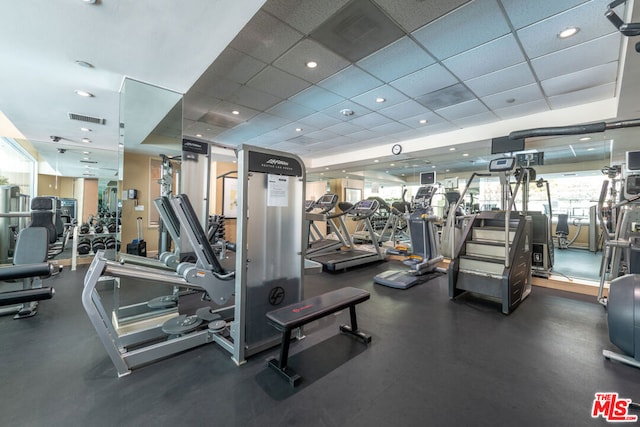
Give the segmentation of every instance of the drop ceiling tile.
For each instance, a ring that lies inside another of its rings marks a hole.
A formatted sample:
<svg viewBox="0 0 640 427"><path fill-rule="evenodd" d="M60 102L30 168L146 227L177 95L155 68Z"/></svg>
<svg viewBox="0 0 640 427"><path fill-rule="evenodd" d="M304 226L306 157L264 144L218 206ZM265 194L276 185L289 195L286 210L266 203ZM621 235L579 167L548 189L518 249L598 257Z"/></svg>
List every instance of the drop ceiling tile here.
<svg viewBox="0 0 640 427"><path fill-rule="evenodd" d="M494 110L520 104L526 104L538 100L543 100L544 97L537 83L513 89L496 94L485 97L481 99L491 110ZM512 100L512 102L508 102L508 100Z"/></svg>
<svg viewBox="0 0 640 427"><path fill-rule="evenodd" d="M511 106L505 108L495 109L494 112L500 119L504 120L518 117L522 117L550 110L549 106L545 100L539 100L528 103Z"/></svg>
<svg viewBox="0 0 640 427"><path fill-rule="evenodd" d="M461 80L466 80L493 72L523 62L525 59L513 35L509 34L500 38L484 44L475 48L445 60L443 64Z"/></svg>
<svg viewBox="0 0 640 427"><path fill-rule="evenodd" d="M272 66L268 66L248 82L247 86L260 90L284 99L288 98L310 86L310 83L282 71Z"/></svg>
<svg viewBox="0 0 640 427"><path fill-rule="evenodd" d="M235 82L226 79L213 77L215 78L200 79L196 83L188 92L199 92L218 99L225 99L238 89L241 85Z"/></svg>
<svg viewBox="0 0 640 427"><path fill-rule="evenodd" d="M278 97L247 86L242 86L226 99L230 102L257 110L262 111L266 110L282 101L282 99Z"/></svg>
<svg viewBox="0 0 640 427"><path fill-rule="evenodd" d="M408 32L410 32L434 20L443 15L468 2L470 0L434 0L426 1L404 0L374 0L379 5L397 22Z"/></svg>
<svg viewBox="0 0 640 427"><path fill-rule="evenodd" d="M289 120L295 121L314 113L315 110L293 102L286 100L265 111L268 113L277 116L282 117Z"/></svg>
<svg viewBox="0 0 640 427"><path fill-rule="evenodd" d="M541 82L543 90L548 97L565 94L598 86L616 81L618 65L617 61L588 69L545 80Z"/></svg>
<svg viewBox="0 0 640 427"><path fill-rule="evenodd" d="M612 98L615 93L615 84L614 82L588 88L558 95L549 97L549 101L553 109L558 109L602 100Z"/></svg>
<svg viewBox="0 0 640 427"><path fill-rule="evenodd" d="M309 37L317 41L332 51L351 61L355 62L384 47L403 36L404 32L377 7L371 2L367 0L353 0L329 18L312 31Z"/></svg>
<svg viewBox="0 0 640 427"><path fill-rule="evenodd" d="M230 46L244 53L260 60L266 63L271 63L295 44L302 39L303 35L289 26L260 9L256 14L236 37L232 41Z"/></svg>
<svg viewBox="0 0 640 427"><path fill-rule="evenodd" d="M315 110L320 111L345 100L344 98L317 86L312 86L290 98L290 101L306 106Z"/></svg>
<svg viewBox="0 0 640 427"><path fill-rule="evenodd" d="M418 115L427 115L431 113L431 111L415 101L409 100L381 110L378 112L392 119L397 120L402 120L408 117L412 117Z"/></svg>
<svg viewBox="0 0 640 427"><path fill-rule="evenodd" d="M560 50L615 32L613 25L604 17L605 3L598 1L591 1L575 8L516 31L527 56L532 59ZM572 26L578 26L581 30L571 38L561 39L556 35L561 31Z"/></svg>
<svg viewBox="0 0 640 427"><path fill-rule="evenodd" d="M412 128L416 129L420 129L427 128L431 126L445 122L443 118L436 114L431 112L423 114L401 119L400 122ZM420 123L421 120L427 120L427 123Z"/></svg>
<svg viewBox="0 0 640 427"><path fill-rule="evenodd" d="M319 25L344 6L350 0L269 0L263 5L263 9L267 11L292 27L304 34L308 34Z"/></svg>
<svg viewBox="0 0 640 427"><path fill-rule="evenodd" d="M621 41L622 36L618 33L612 33L612 34L570 47L535 59L531 61L533 69L540 80L544 80L599 65L618 60Z"/></svg>
<svg viewBox="0 0 640 427"><path fill-rule="evenodd" d="M183 112L183 118L184 118L196 121L206 113L217 105L222 101L199 92L191 91L184 95Z"/></svg>
<svg viewBox="0 0 640 427"><path fill-rule="evenodd" d="M298 120L302 125L306 125L313 126L319 129L323 129L343 121L343 118L339 119L332 117L320 112L316 113Z"/></svg>
<svg viewBox="0 0 640 427"><path fill-rule="evenodd" d="M462 128L467 128L475 126L478 126L496 121L497 117L493 112L489 111L482 113L481 114L470 116L459 119L453 120L454 123Z"/></svg>
<svg viewBox="0 0 640 427"><path fill-rule="evenodd" d="M318 86L344 97L349 98L363 93L382 85L382 82L354 66L349 67L318 83Z"/></svg>
<svg viewBox="0 0 640 427"><path fill-rule="evenodd" d="M392 122L376 127L370 129L377 134L384 135L389 135L409 130L410 128L402 123L396 122Z"/></svg>
<svg viewBox="0 0 640 427"><path fill-rule="evenodd" d="M255 137L259 135L258 131L252 128L246 123L243 123L216 136L215 141L226 144L234 145L238 145L243 143L250 139Z"/></svg>
<svg viewBox="0 0 640 427"><path fill-rule="evenodd" d="M287 139L299 136L308 134L318 130L318 129L312 126L307 125L303 126L300 123L294 122L278 128L282 131L286 133Z"/></svg>
<svg viewBox="0 0 640 427"><path fill-rule="evenodd" d="M328 77L345 68L349 65L348 61L327 49L318 43L310 39L304 39L297 44L274 62L274 66L293 75L310 82L316 83ZM313 69L307 67L306 63L311 60L317 62L318 66Z"/></svg>
<svg viewBox="0 0 640 427"><path fill-rule="evenodd" d="M353 101L374 111L389 107L409 99L409 98L394 88L388 85L384 85L352 98ZM383 98L384 102L375 102L379 98Z"/></svg>
<svg viewBox="0 0 640 427"><path fill-rule="evenodd" d="M587 1L588 0L538 0L534 1L508 0L501 0L501 1L514 28L519 29L526 26L572 8Z"/></svg>
<svg viewBox="0 0 640 427"><path fill-rule="evenodd" d="M358 66L368 72L385 82L389 82L414 72L434 63L435 61L424 49L408 37L404 37L399 40L363 59L357 63Z"/></svg>
<svg viewBox="0 0 640 427"><path fill-rule="evenodd" d="M365 145L369 147L372 145L368 142L365 142L378 136L375 132L368 129L365 129L360 131L349 135L350 137L355 139L357 141L364 142L364 146Z"/></svg>
<svg viewBox="0 0 640 427"><path fill-rule="evenodd" d="M434 64L416 72L391 82L390 85L399 90L411 98L416 98L420 96L452 85L459 82L456 78L440 64Z"/></svg>
<svg viewBox="0 0 640 427"><path fill-rule="evenodd" d="M393 121L387 117L382 115L378 113L373 112L365 115L359 115L350 122L356 125L361 126L365 128L371 128L382 125Z"/></svg>
<svg viewBox="0 0 640 427"><path fill-rule="evenodd" d="M417 102L431 110L436 110L471 100L476 99L475 95L471 92L462 84L459 83L427 94L420 97L416 98Z"/></svg>
<svg viewBox="0 0 640 427"><path fill-rule="evenodd" d="M465 83L477 96L482 97L536 82L527 62L524 62L519 64L479 77L465 81Z"/></svg>
<svg viewBox="0 0 640 427"><path fill-rule="evenodd" d="M354 125L349 122L342 122L331 126L325 129L336 134L344 136L363 130L363 128L359 126Z"/></svg>
<svg viewBox="0 0 640 427"><path fill-rule="evenodd" d="M307 136L308 136L322 142L329 139L334 138L338 136L336 133L329 131L325 129L321 129L316 131L308 133Z"/></svg>
<svg viewBox="0 0 640 427"><path fill-rule="evenodd" d="M237 83L244 84L264 68L267 64L250 56L240 52L228 46L215 60L203 75L209 78L224 78L233 81Z"/></svg>
<svg viewBox="0 0 640 427"><path fill-rule="evenodd" d="M489 110L478 100L472 100L466 102L441 109L436 112L443 117L448 120L457 120L462 118L476 115L481 114Z"/></svg>
<svg viewBox="0 0 640 427"><path fill-rule="evenodd" d="M412 33L416 40L438 59L443 60L467 50L485 43L509 33L510 29L496 0L476 0L466 4L452 12ZM460 34L473 35L468 37L460 36Z"/></svg>
<svg viewBox="0 0 640 427"><path fill-rule="evenodd" d="M259 134L265 133L273 130L278 129L290 123L290 121L283 118L277 117L266 113L262 113L252 118L248 123L251 128L256 130L258 135Z"/></svg>

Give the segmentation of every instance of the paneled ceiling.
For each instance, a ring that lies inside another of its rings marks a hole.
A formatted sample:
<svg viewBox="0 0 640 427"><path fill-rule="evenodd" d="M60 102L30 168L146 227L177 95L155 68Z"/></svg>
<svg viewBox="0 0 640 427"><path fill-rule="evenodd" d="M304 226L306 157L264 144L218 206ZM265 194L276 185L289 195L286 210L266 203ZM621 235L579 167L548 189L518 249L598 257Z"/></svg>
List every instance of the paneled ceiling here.
<svg viewBox="0 0 640 427"><path fill-rule="evenodd" d="M390 165L394 160L418 161L452 170L468 170L489 155L489 139L525 128L630 118L639 114L633 102L625 101L639 95L636 83L624 83L640 70L634 49L604 16L608 2L599 0L268 0L255 12L228 18L224 9L200 1L167 11L149 1L115 5L106 0L87 7L98 23L104 21L120 28L116 20L125 15L145 22L141 29L125 29L132 41L116 35L114 48L106 35L115 32L103 23L88 40L97 41L97 31L104 28L100 42L110 47L93 53L96 71L118 64L117 70L108 69L99 77L85 79L89 91L106 75L129 76L184 93L183 135L231 148L243 143L295 153L303 157L310 172L362 168L377 169L400 176ZM67 117L59 117L59 127L46 131L30 122L39 118L35 112L28 117L15 104L15 94L5 88L0 95L9 95L0 108L26 138L43 152L52 146L47 135L65 132ZM576 161L577 138L552 144L546 157L552 161ZM83 58L85 43L71 43L63 58ZM116 123L117 94L108 92L109 118ZM218 24L227 25L226 40L216 40L211 33ZM112 60L108 55L117 55L117 48L140 54ZM572 26L579 30L573 37L560 38L558 33ZM621 5L614 10L627 22L634 17ZM391 146L398 142L405 148L399 158L391 155ZM621 144L632 144L623 132L615 135ZM10 8L25 12L25 7L13 4ZM308 61L316 61L317 67L307 68ZM89 113L107 115L93 107ZM142 6L151 7L156 14L146 12ZM55 31L71 33L69 29L61 28Z"/></svg>

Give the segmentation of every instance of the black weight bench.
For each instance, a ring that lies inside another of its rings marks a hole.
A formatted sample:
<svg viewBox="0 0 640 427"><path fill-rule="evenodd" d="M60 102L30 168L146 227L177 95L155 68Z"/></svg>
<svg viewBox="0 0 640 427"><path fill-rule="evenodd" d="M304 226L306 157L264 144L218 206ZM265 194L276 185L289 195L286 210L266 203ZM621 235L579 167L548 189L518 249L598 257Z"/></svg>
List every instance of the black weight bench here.
<svg viewBox="0 0 640 427"><path fill-rule="evenodd" d="M274 357L267 360L267 366L273 368L286 378L293 387L299 384L301 377L297 374L287 365L289 349L291 338L291 331L302 326L348 307L350 311L350 319L351 325L340 325L340 331L356 338L367 344L371 342L370 336L358 330L355 306L371 298L369 292L354 287L345 287L274 310L266 314L268 323L282 333L282 338L279 361Z"/></svg>

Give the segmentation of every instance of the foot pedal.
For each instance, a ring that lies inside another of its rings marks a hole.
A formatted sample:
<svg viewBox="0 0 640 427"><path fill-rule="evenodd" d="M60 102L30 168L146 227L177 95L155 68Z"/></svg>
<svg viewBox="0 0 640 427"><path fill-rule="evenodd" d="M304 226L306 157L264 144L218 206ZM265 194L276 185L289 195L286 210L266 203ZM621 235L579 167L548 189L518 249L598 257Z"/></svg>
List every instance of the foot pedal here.
<svg viewBox="0 0 640 427"><path fill-rule="evenodd" d="M199 318L206 322L212 322L215 320L221 319L220 315L212 312L210 307L202 307L198 309L197 308L195 315Z"/></svg>
<svg viewBox="0 0 640 427"><path fill-rule="evenodd" d="M195 315L190 316L180 315L180 316L170 319L165 322L162 327L163 332L169 335L182 335L190 332L196 329L204 322Z"/></svg>

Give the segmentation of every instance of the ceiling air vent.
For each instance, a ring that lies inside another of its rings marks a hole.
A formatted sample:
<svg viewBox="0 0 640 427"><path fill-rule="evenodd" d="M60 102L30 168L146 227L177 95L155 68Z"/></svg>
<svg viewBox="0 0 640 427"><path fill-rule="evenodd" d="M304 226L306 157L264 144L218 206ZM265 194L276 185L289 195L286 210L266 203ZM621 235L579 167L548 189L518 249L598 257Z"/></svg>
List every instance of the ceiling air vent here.
<svg viewBox="0 0 640 427"><path fill-rule="evenodd" d="M95 164L99 163L97 161L87 160L81 160L78 162L83 163L91 164Z"/></svg>
<svg viewBox="0 0 640 427"><path fill-rule="evenodd" d="M106 122L106 120L102 118L93 117L85 115L74 113L68 113L70 119L72 120L76 120L95 124L99 124L104 125Z"/></svg>

